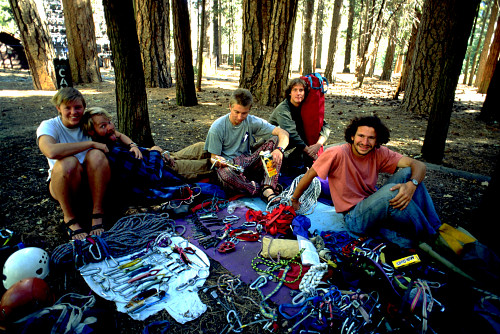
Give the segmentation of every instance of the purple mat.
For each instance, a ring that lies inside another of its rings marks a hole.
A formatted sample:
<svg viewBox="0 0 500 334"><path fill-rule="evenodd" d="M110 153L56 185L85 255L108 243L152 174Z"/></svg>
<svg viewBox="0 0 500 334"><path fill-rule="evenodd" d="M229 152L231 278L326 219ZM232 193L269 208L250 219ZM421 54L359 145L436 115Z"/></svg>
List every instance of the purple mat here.
<svg viewBox="0 0 500 334"><path fill-rule="evenodd" d="M220 253L213 247L206 249L198 243L198 240L190 238L189 241L200 249L204 251L209 257L218 262L234 275L239 275L241 280L245 283L250 284L260 276L251 266L252 259L260 253L262 243L258 241L254 242L243 241L241 240L236 244L235 251L228 253ZM276 294L269 299L278 304L290 303L292 299L290 295L291 289L283 284ZM245 214L248 209L239 207L232 214L241 218L232 224L233 227L240 227L245 221ZM194 226L183 219L176 220L176 224L186 226L186 230L183 236L186 239L192 235ZM262 293L266 296L276 288L278 282L268 281L267 285L261 288ZM217 214L219 218L223 219L227 214L226 208ZM215 231L223 226L207 227L213 232L211 236L215 236ZM274 274L278 274L277 270Z"/></svg>

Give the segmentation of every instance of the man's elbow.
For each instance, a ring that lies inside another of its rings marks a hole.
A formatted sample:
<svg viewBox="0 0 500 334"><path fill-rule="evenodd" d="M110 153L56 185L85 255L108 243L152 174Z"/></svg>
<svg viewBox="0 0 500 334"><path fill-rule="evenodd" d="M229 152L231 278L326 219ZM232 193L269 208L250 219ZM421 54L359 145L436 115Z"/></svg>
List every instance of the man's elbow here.
<svg viewBox="0 0 500 334"><path fill-rule="evenodd" d="M278 137L284 137L289 138L289 134L286 130L279 128Z"/></svg>

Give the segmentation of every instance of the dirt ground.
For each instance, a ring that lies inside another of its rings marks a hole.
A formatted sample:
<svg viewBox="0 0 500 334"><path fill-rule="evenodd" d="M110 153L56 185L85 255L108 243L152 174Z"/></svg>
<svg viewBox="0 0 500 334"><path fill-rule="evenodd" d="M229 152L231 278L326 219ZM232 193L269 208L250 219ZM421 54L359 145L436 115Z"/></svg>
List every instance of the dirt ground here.
<svg viewBox="0 0 500 334"><path fill-rule="evenodd" d="M34 91L29 72L0 70L0 226L10 228L26 245L41 246L50 251L68 240L62 226L62 213L55 202L48 198L46 193L47 161L37 148L35 132L41 121L56 116L56 111L49 101L55 92ZM489 125L475 120L481 108L485 96L466 86L458 85L443 165L446 169L430 167L425 181L442 221L454 225L458 225L474 230L480 222L474 221L474 213L488 184L487 180L493 171L496 156L500 153L500 133L498 125ZM327 144L342 142L344 128L354 116L376 114L387 124L391 131L389 147L411 157L419 158L427 124L426 119L403 113L399 108L401 100L392 101L391 96L396 87L396 83L382 82L375 79L366 80L363 89L357 89L352 75L339 74L326 96L325 117L333 129ZM197 93L199 105L192 107L178 107L175 100L175 88L165 89L147 89L150 123L156 144L170 151L176 151L190 144L204 140L209 127L214 120L228 112L228 102L231 91L237 87L239 73L226 70L205 78L202 85L203 91ZM101 106L113 112L116 108L113 72L103 71L103 83L75 86L86 96L87 106ZM219 333L223 326L208 323L212 318L204 316L201 320L181 327L171 323L179 332L203 332L202 328L216 328ZM116 315L114 319L124 334L142 330L143 323L133 321L123 315ZM273 108L255 104L251 113L267 119ZM56 292L67 290L66 277L71 280L72 274L65 274L64 284L60 281L53 287ZM73 290L88 293L88 288L82 283ZM214 263L213 272L226 272L223 268Z"/></svg>

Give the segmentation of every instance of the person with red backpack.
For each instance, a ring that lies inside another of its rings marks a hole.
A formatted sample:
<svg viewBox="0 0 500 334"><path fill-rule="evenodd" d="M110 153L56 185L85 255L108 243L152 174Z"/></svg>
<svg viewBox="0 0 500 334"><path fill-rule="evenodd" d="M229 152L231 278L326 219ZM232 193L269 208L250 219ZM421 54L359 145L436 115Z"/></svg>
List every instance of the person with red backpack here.
<svg viewBox="0 0 500 334"><path fill-rule="evenodd" d="M328 124L324 119L324 96L323 99L323 108L318 107L308 106L304 109L305 102L311 92L309 86L303 78L305 77L292 79L285 90L286 99L279 104L272 113L269 119L269 123L280 127L289 133L290 142L287 150L289 153L287 166L290 168L298 168L300 172L306 167L310 167L315 159L316 160L323 150L323 145L328 138L331 130ZM303 164L301 167L296 164ZM316 94L316 92L311 93Z"/></svg>

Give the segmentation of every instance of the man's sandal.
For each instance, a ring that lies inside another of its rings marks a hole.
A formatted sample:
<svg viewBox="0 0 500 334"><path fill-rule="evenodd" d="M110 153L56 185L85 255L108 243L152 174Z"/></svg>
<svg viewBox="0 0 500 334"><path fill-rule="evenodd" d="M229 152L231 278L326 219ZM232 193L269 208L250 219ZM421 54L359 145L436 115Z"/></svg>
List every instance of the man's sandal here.
<svg viewBox="0 0 500 334"><path fill-rule="evenodd" d="M69 227L76 224L78 224L78 222L76 218L72 218L69 222L66 223L65 221L64 225L67 229L67 232L71 240L77 240L74 238L76 235L83 234L87 234L86 231L81 228L74 230L73 230Z"/></svg>
<svg viewBox="0 0 500 334"><path fill-rule="evenodd" d="M94 231L101 229L104 231L104 223L102 223L98 224L92 225L91 230L91 232ZM93 213L91 216L92 220L95 219L103 219L104 222L104 214L102 213Z"/></svg>
<svg viewBox="0 0 500 334"><path fill-rule="evenodd" d="M261 192L261 198L266 204L270 202L271 200L277 196L276 191L271 187L273 186L266 185L262 187ZM267 196L264 195L264 192L269 189L270 189L274 192L271 193Z"/></svg>

